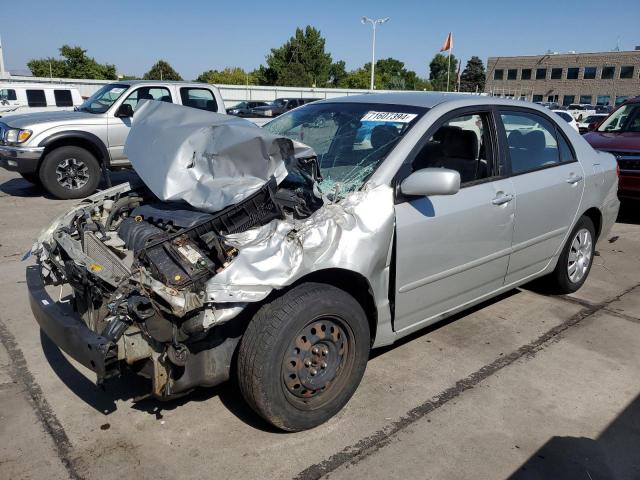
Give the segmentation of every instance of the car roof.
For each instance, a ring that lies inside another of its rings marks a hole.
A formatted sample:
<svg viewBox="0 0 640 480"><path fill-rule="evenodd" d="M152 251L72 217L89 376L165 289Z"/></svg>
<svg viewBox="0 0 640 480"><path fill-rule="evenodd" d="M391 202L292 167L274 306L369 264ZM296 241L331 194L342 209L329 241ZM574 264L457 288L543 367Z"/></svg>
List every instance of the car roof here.
<svg viewBox="0 0 640 480"><path fill-rule="evenodd" d="M535 103L519 100L510 100L486 95L450 92L451 93L439 92L392 92L388 93L375 93L346 96L326 99L313 103L374 103L396 105L413 106L431 108L447 102L463 102L469 105L495 105L516 106L520 107L524 106L538 110L547 111L549 110Z"/></svg>
<svg viewBox="0 0 640 480"><path fill-rule="evenodd" d="M119 81L114 81L110 83L134 86L164 84L184 86L195 85L212 87L215 86L207 83L199 82L178 81L158 80L123 80Z"/></svg>

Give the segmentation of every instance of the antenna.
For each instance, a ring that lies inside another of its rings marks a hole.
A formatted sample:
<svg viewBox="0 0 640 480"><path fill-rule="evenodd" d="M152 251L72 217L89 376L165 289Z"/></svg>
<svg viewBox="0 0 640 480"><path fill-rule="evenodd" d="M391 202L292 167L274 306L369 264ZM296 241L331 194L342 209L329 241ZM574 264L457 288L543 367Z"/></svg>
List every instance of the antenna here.
<svg viewBox="0 0 640 480"><path fill-rule="evenodd" d="M616 45L614 49L612 50L617 52L621 51L620 44L620 37L618 36L616 41Z"/></svg>

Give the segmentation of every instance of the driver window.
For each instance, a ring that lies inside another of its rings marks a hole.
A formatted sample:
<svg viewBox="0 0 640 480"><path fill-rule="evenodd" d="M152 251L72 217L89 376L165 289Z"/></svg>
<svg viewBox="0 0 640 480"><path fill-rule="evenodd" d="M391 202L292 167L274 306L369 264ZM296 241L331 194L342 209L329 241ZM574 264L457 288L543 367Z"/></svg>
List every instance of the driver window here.
<svg viewBox="0 0 640 480"><path fill-rule="evenodd" d="M134 113L139 102L143 100L157 100L172 103L171 95L168 89L161 87L142 87L135 90L127 97L123 103L131 105Z"/></svg>
<svg viewBox="0 0 640 480"><path fill-rule="evenodd" d="M412 170L416 171L424 168L445 168L459 171L461 179L461 184L466 184L494 176L493 169L492 152L489 131L488 114L481 113L464 115L451 119L441 126L418 153L412 163Z"/></svg>

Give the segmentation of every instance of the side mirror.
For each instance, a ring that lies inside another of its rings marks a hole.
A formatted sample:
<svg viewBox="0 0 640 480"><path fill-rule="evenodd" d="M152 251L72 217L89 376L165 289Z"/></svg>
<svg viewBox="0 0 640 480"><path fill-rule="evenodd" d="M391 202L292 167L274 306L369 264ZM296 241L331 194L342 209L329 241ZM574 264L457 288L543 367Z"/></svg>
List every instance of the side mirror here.
<svg viewBox="0 0 640 480"><path fill-rule="evenodd" d="M588 125L587 130L589 131L593 131L598 127L599 123L597 122L592 122Z"/></svg>
<svg viewBox="0 0 640 480"><path fill-rule="evenodd" d="M126 103L122 103L116 112L115 116L117 117L121 117L128 118L133 117L134 113L133 108L130 104Z"/></svg>
<svg viewBox="0 0 640 480"><path fill-rule="evenodd" d="M454 195L459 191L461 181L459 172L453 170L441 168L426 168L415 171L403 180L400 186L400 190L402 194L412 196Z"/></svg>

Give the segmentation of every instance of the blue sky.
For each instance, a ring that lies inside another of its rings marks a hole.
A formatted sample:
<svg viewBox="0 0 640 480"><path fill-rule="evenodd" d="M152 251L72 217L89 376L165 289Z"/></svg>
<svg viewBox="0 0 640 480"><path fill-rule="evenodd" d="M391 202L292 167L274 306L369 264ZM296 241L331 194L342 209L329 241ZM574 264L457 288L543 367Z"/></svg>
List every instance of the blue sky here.
<svg viewBox="0 0 640 480"><path fill-rule="evenodd" d="M631 49L640 44L640 0L597 1L551 0L513 1L502 0L398 1L301 0L295 1L162 0L54 1L29 0L29 16L16 12L17 18L0 22L0 30L7 69L24 69L29 59L57 55L57 48L63 44L80 45L99 61L116 64L119 73L142 75L159 58L167 59L186 79L192 79L204 70L236 65L251 70L262 62L271 47L279 46L291 36L296 27L310 24L320 29L327 41L326 46L333 58L345 60L349 69L359 67L370 59L371 27L360 24L360 17L364 15L374 18L389 16L391 20L378 29L377 58L392 56L399 59L422 76L427 75L429 61L439 49L449 30L454 34L454 54L465 61L472 55L479 55L485 62L488 56L544 53L548 50L588 52L612 50L619 36L622 49Z"/></svg>

